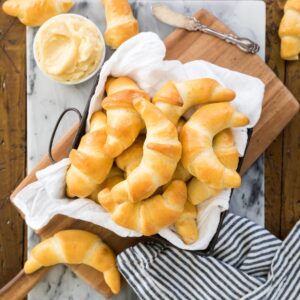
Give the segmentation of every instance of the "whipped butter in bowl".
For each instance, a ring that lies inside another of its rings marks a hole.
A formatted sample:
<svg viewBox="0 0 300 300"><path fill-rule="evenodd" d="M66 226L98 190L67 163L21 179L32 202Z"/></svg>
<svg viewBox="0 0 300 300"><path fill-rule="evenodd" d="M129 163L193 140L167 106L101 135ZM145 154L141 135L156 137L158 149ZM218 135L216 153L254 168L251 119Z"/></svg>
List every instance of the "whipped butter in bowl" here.
<svg viewBox="0 0 300 300"><path fill-rule="evenodd" d="M43 24L38 31L35 37L33 48L34 48L34 56L38 66L47 76L63 84L76 84L84 82L93 76L100 68L103 63L105 56L105 45L103 37L100 31L94 23L82 16L74 14L61 14L50 19Z"/></svg>

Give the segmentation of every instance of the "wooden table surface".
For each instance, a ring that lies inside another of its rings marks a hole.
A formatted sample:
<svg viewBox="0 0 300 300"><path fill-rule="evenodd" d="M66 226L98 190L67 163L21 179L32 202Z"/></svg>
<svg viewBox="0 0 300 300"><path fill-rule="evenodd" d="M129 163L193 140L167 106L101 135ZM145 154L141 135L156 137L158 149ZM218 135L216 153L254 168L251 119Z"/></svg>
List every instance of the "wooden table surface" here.
<svg viewBox="0 0 300 300"><path fill-rule="evenodd" d="M25 28L17 19L6 16L0 10L0 287L12 278L22 268L26 253L26 226L14 207L10 204L9 195L26 175L26 46ZM266 228L280 238L284 238L300 217L300 114L298 114L285 130L274 142L266 152L265 161L265 195L266 201L265 208ZM266 60L268 64L293 93L300 102L300 62L285 62L281 60L279 54L280 42L277 34L278 26L282 16L282 12L277 3L281 1L266 0L267 8L267 39ZM5 0L0 0L1 5Z"/></svg>

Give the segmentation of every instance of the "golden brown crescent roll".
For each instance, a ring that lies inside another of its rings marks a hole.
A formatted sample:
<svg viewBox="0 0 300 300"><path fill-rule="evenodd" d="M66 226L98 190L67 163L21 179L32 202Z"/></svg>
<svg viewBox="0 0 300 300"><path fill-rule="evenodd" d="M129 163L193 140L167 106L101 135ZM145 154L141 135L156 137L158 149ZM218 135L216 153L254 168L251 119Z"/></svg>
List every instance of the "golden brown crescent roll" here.
<svg viewBox="0 0 300 300"><path fill-rule="evenodd" d="M187 244L191 244L197 241L198 237L197 216L197 207L189 202L188 200L185 204L184 209L181 215L174 224L176 232L179 234L183 241Z"/></svg>
<svg viewBox="0 0 300 300"><path fill-rule="evenodd" d="M206 184L201 182L195 177L188 183L188 200L185 205L183 213L175 223L175 230L181 237L186 244L191 244L195 242L198 238L197 217L197 209L196 205L208 199L213 196L217 195L221 190L215 189ZM213 148L216 155L220 162L224 164L225 167L235 170L237 169L239 161L239 154L236 147L233 134L230 129L225 129L215 136L213 143ZM189 180L188 176L186 180L182 179L185 181ZM176 170L180 169L177 166Z"/></svg>
<svg viewBox="0 0 300 300"><path fill-rule="evenodd" d="M116 185L111 191L111 197L116 202L130 201L135 202L145 199L152 195L157 189L159 187L169 182L171 179L181 156L181 145L178 139L178 136L176 128L153 104L141 98L133 101L134 106L137 112L140 114L146 125L147 133L143 148L143 156L139 165L128 175L127 179Z"/></svg>
<svg viewBox="0 0 300 300"><path fill-rule="evenodd" d="M181 216L177 220L174 224L175 230L186 244L191 244L195 242L198 238L197 216L197 206L192 205L188 200L185 205ZM172 180L181 180L185 182L191 179L192 175L184 168L180 160L173 175ZM177 129L179 135L183 127L186 122L183 118L180 118L177 124Z"/></svg>
<svg viewBox="0 0 300 300"><path fill-rule="evenodd" d="M12 16L18 17L21 22L27 26L39 26L47 20L52 17L59 14L68 12L74 5L74 1L70 0L8 0L3 4L2 8L5 13Z"/></svg>
<svg viewBox="0 0 300 300"><path fill-rule="evenodd" d="M215 136L213 140L213 149L216 155L220 161L222 163L228 168L235 170L237 169L239 162L239 155L235 142L233 133L231 129L227 128Z"/></svg>
<svg viewBox="0 0 300 300"><path fill-rule="evenodd" d="M172 180L181 180L185 182L187 182L192 176L183 166L181 161L179 161L177 165L176 169L173 175ZM177 124L177 129L179 136L183 127L186 122L187 121L182 118L180 118Z"/></svg>
<svg viewBox="0 0 300 300"><path fill-rule="evenodd" d="M65 230L54 234L54 236L44 240L32 249L30 257L24 265L24 270L26 274L32 273L43 267L47 267L61 263L74 264L85 264L103 273L105 281L115 295L120 292L120 274L117 268L115 256L112 250L96 235L86 231L80 230Z"/></svg>
<svg viewBox="0 0 300 300"><path fill-rule="evenodd" d="M126 200L123 202L116 203L111 196L111 190L108 188L99 193L99 197L98 198L100 203L105 209L111 213L111 216L115 223L126 228L137 231L146 236L155 234L163 228L173 224L182 213L187 197L186 186L184 182L180 181L173 181L167 188L162 195L156 195L142 201L134 203Z"/></svg>
<svg viewBox="0 0 300 300"><path fill-rule="evenodd" d="M105 12L107 24L107 28L105 34L105 40L107 45L114 49L118 48L121 44L130 38L134 36L139 32L139 28L137 20L133 16L131 8L127 0L102 0L103 4L105 8Z"/></svg>
<svg viewBox="0 0 300 300"><path fill-rule="evenodd" d="M133 106L133 100L142 97L149 100L149 96L144 91L140 90L136 83L128 77L121 77L119 78L109 78L106 84L106 91L108 96L102 101L102 107L107 111L107 140L105 144L105 150L111 157L115 157L119 155L133 143L140 132L144 127L144 122Z"/></svg>
<svg viewBox="0 0 300 300"><path fill-rule="evenodd" d="M194 205L197 205L212 197L217 195L221 190L219 189L215 189L204 183L198 180L197 178L193 177L191 181L188 184L188 198L190 202Z"/></svg>
<svg viewBox="0 0 300 300"><path fill-rule="evenodd" d="M134 143L119 156L116 159L116 163L119 168L125 172L125 177L127 177L140 163L143 157L143 145L145 140L145 136L139 136ZM172 180L177 180L188 181L192 176L183 166L181 162L179 161L172 177Z"/></svg>
<svg viewBox="0 0 300 300"><path fill-rule="evenodd" d="M92 115L90 126L90 131L84 135L81 139L79 146L77 150L73 149L70 153L69 157L71 162L71 165L66 175L66 189L68 197L89 197L105 179L111 168L114 160L108 156L104 150L104 145L107 137L106 130L106 117L104 113L99 111Z"/></svg>
<svg viewBox="0 0 300 300"><path fill-rule="evenodd" d="M137 138L134 143L119 156L116 159L116 163L119 168L125 172L126 177L139 165L142 159L143 155L143 147L145 139L145 136L142 135Z"/></svg>
<svg viewBox="0 0 300 300"><path fill-rule="evenodd" d="M244 114L237 112L229 103L216 103L203 106L196 111L184 126L181 132L180 137L183 149L182 158L183 166L200 181L207 184L216 189L232 188L236 188L240 186L241 180L240 175L234 170L225 167L223 163L218 159L213 149L213 139L216 134L227 128L244 126L249 123L249 119Z"/></svg>
<svg viewBox="0 0 300 300"><path fill-rule="evenodd" d="M279 31L279 35L281 39L281 55L282 59L289 60L298 60L300 51L300 0L288 0L284 7L284 15L280 24Z"/></svg>
<svg viewBox="0 0 300 300"><path fill-rule="evenodd" d="M208 78L202 78L200 79L189 80L178 82L170 81L163 85L160 89L154 96L152 101L165 115L172 122L176 124L181 116L189 109L195 105L213 102L225 102L233 100L235 97L235 93L230 89L223 87L215 80Z"/></svg>
<svg viewBox="0 0 300 300"><path fill-rule="evenodd" d="M172 180L181 180L185 182L186 182L193 177L192 176L183 166L181 161L179 161L176 168L174 173L172 177Z"/></svg>
<svg viewBox="0 0 300 300"><path fill-rule="evenodd" d="M98 193L105 188L110 184L110 182L114 181L115 178L120 178L118 177L124 178L124 172L117 167L115 166L114 165L111 169L104 182L100 184L97 188L88 198L96 202L98 202Z"/></svg>
<svg viewBox="0 0 300 300"><path fill-rule="evenodd" d="M213 143L213 148L215 153L217 157L224 166L231 169L236 170L238 166L239 160L239 154L236 147L233 134L230 129L225 129L215 136ZM218 194L222 190L215 189L207 184L203 183L196 178L193 178L188 184L188 198L191 203L195 205L199 204L208 199Z"/></svg>

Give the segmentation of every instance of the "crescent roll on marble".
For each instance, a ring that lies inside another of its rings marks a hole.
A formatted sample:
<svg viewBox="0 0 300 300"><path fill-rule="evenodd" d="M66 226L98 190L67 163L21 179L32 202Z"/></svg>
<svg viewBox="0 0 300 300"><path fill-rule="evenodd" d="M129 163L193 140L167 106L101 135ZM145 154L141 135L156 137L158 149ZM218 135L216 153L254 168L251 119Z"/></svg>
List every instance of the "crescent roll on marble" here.
<svg viewBox="0 0 300 300"><path fill-rule="evenodd" d="M181 132L180 137L183 149L182 158L183 166L200 181L216 189L232 188L236 188L240 186L241 180L240 175L234 170L226 167L218 158L213 149L213 139L215 135L227 128L236 127L241 127L247 125L249 121L248 117L238 112L228 103L216 103L203 106L196 111L184 126Z"/></svg>
<svg viewBox="0 0 300 300"><path fill-rule="evenodd" d="M233 170L237 169L239 162L239 154L235 144L233 133L230 129L225 129L215 136L213 143L213 149L216 155L219 160L225 167ZM200 181L196 178L193 178L188 184L188 198L191 203L195 205L199 204L208 199L218 194L222 190L216 189Z"/></svg>
<svg viewBox="0 0 300 300"><path fill-rule="evenodd" d="M100 111L92 115L90 126L90 131L84 135L81 139L79 146L77 150L73 149L70 153L69 157L71 162L71 165L66 174L66 191L68 197L80 197L82 198L87 197L93 193L97 188L106 178L109 173L113 163L113 159L109 157L104 150L104 146L107 137L106 130L106 115Z"/></svg>
<svg viewBox="0 0 300 300"><path fill-rule="evenodd" d="M300 51L300 0L288 0L284 7L284 15L280 24L279 31L279 35L281 39L281 55L282 59L289 60L298 60Z"/></svg>
<svg viewBox="0 0 300 300"><path fill-rule="evenodd" d="M74 264L85 264L103 273L105 281L115 295L120 292L120 274L117 268L115 256L112 250L96 235L86 231L80 230L65 230L54 234L54 236L44 240L32 249L30 257L24 265L24 270L26 274L32 273L43 267L47 267L61 263Z"/></svg>
<svg viewBox="0 0 300 300"><path fill-rule="evenodd" d="M164 114L172 123L176 124L181 116L192 107L198 104L202 104L214 102L227 102L233 100L235 97L235 92L220 85L216 80L208 78L202 78L200 79L189 80L178 82L170 81L163 85L160 89L154 96L152 101Z"/></svg>
<svg viewBox="0 0 300 300"><path fill-rule="evenodd" d="M110 196L114 202L118 203L126 201L136 202L147 198L153 194L159 187L169 182L171 179L181 156L181 145L178 139L176 127L151 103L141 98L133 100L134 107L145 122L147 131L146 139L143 146L143 156L138 166L128 175L126 179L115 186L110 192Z"/></svg>
<svg viewBox="0 0 300 300"><path fill-rule="evenodd" d="M18 17L21 22L27 26L39 26L47 20L52 17L59 14L68 12L74 5L74 1L70 0L8 0L3 4L2 8L5 13L12 16Z"/></svg>
<svg viewBox="0 0 300 300"><path fill-rule="evenodd" d="M109 78L106 84L107 97L102 101L102 107L106 110L107 116L107 140L104 147L106 152L113 158L119 155L133 143L138 135L145 125L141 117L135 109L133 105L133 99L142 98L149 100L147 93L139 89L138 85L134 81L127 77L121 77L119 78Z"/></svg>
<svg viewBox="0 0 300 300"><path fill-rule="evenodd" d="M188 200L185 204L184 209L182 213L178 219L176 221L174 225L176 231L182 239L183 240L185 244L191 244L197 241L199 233L198 234L197 219L197 207L189 202Z"/></svg>
<svg viewBox="0 0 300 300"><path fill-rule="evenodd" d="M126 228L137 231L146 236L154 235L163 228L173 224L182 213L187 197L186 184L181 181L173 181L167 188L162 195L156 195L142 201L134 203L126 200L122 202L116 203L111 196L111 192L109 188L102 191L98 196L99 202L107 211L111 213L111 217L115 223Z"/></svg>
<svg viewBox="0 0 300 300"><path fill-rule="evenodd" d="M134 36L139 32L139 28L137 20L133 16L131 8L127 0L101 0L105 8L105 12L107 24L107 28L105 34L105 40L107 45L114 49L118 48L121 44L130 38Z"/></svg>

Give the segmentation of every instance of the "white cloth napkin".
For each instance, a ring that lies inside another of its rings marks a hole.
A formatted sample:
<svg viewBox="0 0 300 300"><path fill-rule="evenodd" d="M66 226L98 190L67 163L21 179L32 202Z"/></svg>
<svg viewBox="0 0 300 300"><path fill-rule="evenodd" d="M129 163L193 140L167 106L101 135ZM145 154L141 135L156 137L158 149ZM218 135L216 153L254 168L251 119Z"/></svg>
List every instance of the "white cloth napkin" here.
<svg viewBox="0 0 300 300"><path fill-rule="evenodd" d="M194 61L184 64L177 61L164 61L166 49L164 44L156 34L149 32L138 35L124 43L103 66L98 84L90 106L88 122L92 113L100 109L106 80L109 75L116 76L129 76L137 82L140 87L152 95L168 80L181 80L208 77L215 79L225 86L232 89L236 92L236 98L231 104L249 117L250 123L247 128L251 128L256 124L260 117L264 92L264 84L259 79L223 68L204 61ZM13 201L16 206L24 213L28 225L36 230L46 225L56 213L90 222L108 229L123 237L141 236L137 232L123 228L115 224L101 206L88 199L82 199L70 200L65 197L65 176L69 163L67 158L37 173L38 181L29 185L17 194ZM171 227L160 230L159 234L178 247L185 249L196 250L205 249L216 231L219 221L221 212L228 209L230 197L230 190L225 190L217 196L199 205L198 224L200 235L198 241L191 245L185 245L180 238ZM236 142L241 157L244 154L248 138L246 128L240 128L234 130Z"/></svg>

